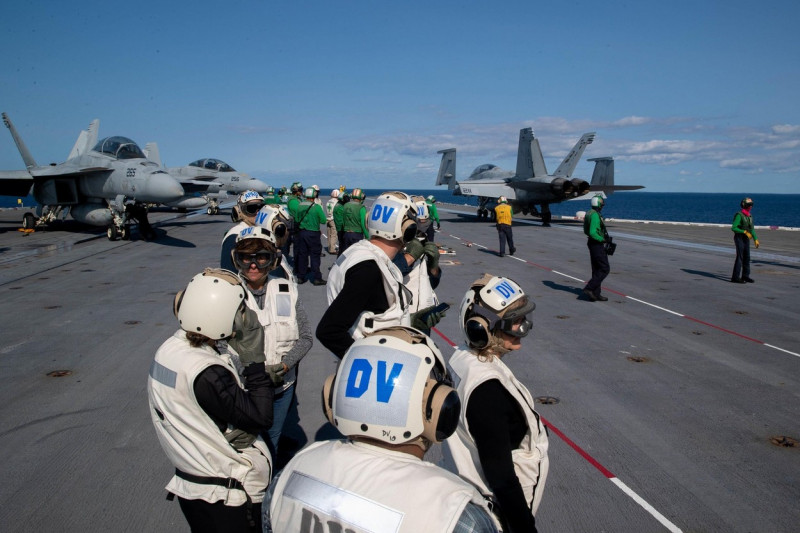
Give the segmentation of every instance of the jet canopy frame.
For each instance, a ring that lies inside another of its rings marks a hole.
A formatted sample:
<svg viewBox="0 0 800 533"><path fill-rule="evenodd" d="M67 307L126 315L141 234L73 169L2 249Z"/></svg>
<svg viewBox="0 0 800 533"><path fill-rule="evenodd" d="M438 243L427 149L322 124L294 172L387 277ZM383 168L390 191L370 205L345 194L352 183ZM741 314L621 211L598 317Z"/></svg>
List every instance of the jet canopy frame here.
<svg viewBox="0 0 800 533"><path fill-rule="evenodd" d="M93 151L111 156L119 160L140 158L145 160L145 155L139 146L132 140L126 137L118 136L102 138L94 147Z"/></svg>

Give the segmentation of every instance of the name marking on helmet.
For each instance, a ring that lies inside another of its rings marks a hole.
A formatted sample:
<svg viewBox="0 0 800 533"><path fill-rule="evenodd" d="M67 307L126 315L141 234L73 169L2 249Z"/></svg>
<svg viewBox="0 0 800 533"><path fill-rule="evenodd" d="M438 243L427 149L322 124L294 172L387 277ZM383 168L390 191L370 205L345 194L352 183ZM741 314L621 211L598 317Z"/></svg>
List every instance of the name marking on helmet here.
<svg viewBox="0 0 800 533"><path fill-rule="evenodd" d="M360 398L369 389L373 367L371 363L366 359L359 358L353 360L347 379L346 386L345 396L352 398ZM387 361L377 361L376 390L376 397L378 402L385 403L389 402L397 380L399 377L404 365L400 363L394 363L390 371L387 376Z"/></svg>
<svg viewBox="0 0 800 533"><path fill-rule="evenodd" d="M502 296L506 298L510 298L511 296L516 294L517 292L509 282L503 281L495 286L494 290L498 291Z"/></svg>
<svg viewBox="0 0 800 533"><path fill-rule="evenodd" d="M373 208L371 215L372 220L380 220L384 223L388 222L395 210L395 207L383 206L377 203Z"/></svg>

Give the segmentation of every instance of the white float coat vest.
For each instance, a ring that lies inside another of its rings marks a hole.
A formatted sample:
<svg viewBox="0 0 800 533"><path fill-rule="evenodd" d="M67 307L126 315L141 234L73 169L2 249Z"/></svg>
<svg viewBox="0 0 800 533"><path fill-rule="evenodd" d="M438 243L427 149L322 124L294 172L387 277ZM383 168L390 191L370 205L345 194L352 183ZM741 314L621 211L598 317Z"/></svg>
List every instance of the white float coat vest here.
<svg viewBox="0 0 800 533"><path fill-rule="evenodd" d="M238 451L232 447L216 424L199 405L193 390L194 381L201 372L212 365L222 366L229 370L241 387L241 382L230 360L218 355L211 346L192 347L186 339L185 331L179 330L159 347L152 364L148 381L148 392L151 416L161 446L174 466L187 474L204 477L232 478L241 482L253 502L262 502L272 471L270 452L260 435L251 446ZM230 506L239 506L247 503L247 496L242 490L218 485L193 483L175 475L165 488L170 492L185 499L199 499L212 503L221 501ZM229 426L226 433L235 428Z"/></svg>
<svg viewBox="0 0 800 533"><path fill-rule="evenodd" d="M362 338L367 334L382 328L392 326L410 326L409 306L410 294L402 283L402 275L399 270L382 250L367 240L361 240L347 248L330 271L327 287L328 306L332 303L343 287L348 269L357 264L364 261L374 261L380 269L383 280L383 286L389 307L385 312L377 315L366 310L360 314L355 324L350 328L349 332L354 339ZM376 291L377 287L367 289Z"/></svg>
<svg viewBox="0 0 800 533"><path fill-rule="evenodd" d="M282 362L283 356L290 351L300 337L296 311L298 293L296 284L284 278L269 276L267 282L264 297L264 309L259 308L256 298L251 295L246 301L248 306L257 314L260 323L264 328L266 366ZM289 387L296 381L292 378L290 382L285 380L281 388L275 390L276 395ZM291 372L287 376L297 376Z"/></svg>
<svg viewBox="0 0 800 533"><path fill-rule="evenodd" d="M333 210L335 206L339 203L337 198L330 198L326 204L325 208L326 216L327 221L333 221Z"/></svg>
<svg viewBox="0 0 800 533"><path fill-rule="evenodd" d="M442 444L445 448L442 466L472 483L486 496L492 495L481 466L478 451L467 424L466 413L471 393L481 384L492 379L498 380L518 403L526 418L529 429L522 441L519 448L512 451L512 459L517 477L533 514L535 514L541 500L549 468L548 449L548 439L544 426L534 408L534 402L527 388L517 380L510 369L497 356L490 362L480 362L475 353L461 346L451 356L448 365L452 371L452 377L462 403L459 423L456 432Z"/></svg>
<svg viewBox="0 0 800 533"><path fill-rule="evenodd" d="M452 532L468 503L472 502L491 514L478 491L459 477L432 464L405 453L360 442L340 440L317 442L300 451L286 466L277 482L270 504L270 519L273 532L300 531L300 523L319 524L308 531L334 531L411 533L428 532Z"/></svg>
<svg viewBox="0 0 800 533"><path fill-rule="evenodd" d="M430 282L430 278L428 272L427 257L423 255L420 259L416 260L413 268L404 278L404 284L413 296L412 303L409 309L409 313L413 313L431 306L437 305L439 302Z"/></svg>

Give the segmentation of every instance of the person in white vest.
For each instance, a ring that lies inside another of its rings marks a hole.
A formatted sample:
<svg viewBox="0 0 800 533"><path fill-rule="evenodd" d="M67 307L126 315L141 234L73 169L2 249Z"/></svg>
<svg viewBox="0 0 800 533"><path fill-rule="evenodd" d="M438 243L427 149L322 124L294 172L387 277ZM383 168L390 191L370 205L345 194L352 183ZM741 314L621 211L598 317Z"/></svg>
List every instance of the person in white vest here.
<svg viewBox="0 0 800 533"><path fill-rule="evenodd" d="M260 225L242 229L232 255L233 261L248 291L247 306L256 314L263 329L265 362L267 370L275 386L273 406L273 423L268 432L270 448L275 460L276 469L281 467L306 441L305 434L297 425L299 418L297 411L296 386L298 364L306 355L313 345L312 331L295 282L283 274L284 269L279 269L281 255L272 231ZM256 218L260 217L267 208L265 207ZM264 220L264 225L271 226L268 222ZM284 426L290 419L292 424Z"/></svg>
<svg viewBox="0 0 800 533"><path fill-rule="evenodd" d="M264 532L332 531L413 533L424 532L497 532L484 498L474 487L457 476L422 459L432 443L440 442L452 433L458 422L460 403L457 393L450 387L441 353L429 337L412 328L392 327L374 332L354 342L339 365L336 374L328 377L323 387L323 408L327 418L348 439L316 442L299 452L275 479L262 507Z"/></svg>
<svg viewBox="0 0 800 533"><path fill-rule="evenodd" d="M339 246L338 237L338 232L335 223L333 213L334 208L340 203L338 199L340 193L338 189L333 189L331 192L330 197L325 206L327 234L328 240L328 252L332 254L338 253Z"/></svg>
<svg viewBox="0 0 800 533"><path fill-rule="evenodd" d="M370 239L359 241L347 248L340 256L332 268L328 279L327 296L329 306L318 324L316 335L322 344L341 359L354 340L380 328L396 325L408 326L412 325L421 329L430 329L441 318L440 314L432 313L433 307L421 310L412 317L408 310L411 303L411 294L403 284L403 277L393 260L397 254L417 233L416 216L417 208L405 192L382 192L366 214Z"/></svg>
<svg viewBox="0 0 800 533"><path fill-rule="evenodd" d="M273 385L264 367L263 332L256 316L246 305L247 292L233 273L222 269L208 269L193 277L186 289L175 296L174 310L181 328L159 347L151 366L147 385L151 418L161 445L175 469L175 474L166 487L170 499L178 496L181 509L193 531L261 531L261 504L272 473L271 458L267 445L259 434L272 424ZM238 350L238 360L218 351L217 342L225 340ZM236 365L243 365L240 378Z"/></svg>
<svg viewBox="0 0 800 533"><path fill-rule="evenodd" d="M401 253L398 253L393 261L403 275L403 283L411 292L412 302L408 311L412 314L440 303L434 291L440 282L442 272L439 266L439 250L437 245L427 240L427 232L432 223L427 203L422 196L412 196L413 200L417 209L417 234L415 238L407 242ZM421 328L426 334L430 334L430 329ZM446 315L442 311L440 318Z"/></svg>
<svg viewBox="0 0 800 533"><path fill-rule="evenodd" d="M243 229L254 225L256 216L259 211L265 204L264 198L260 194L255 191L250 190L242 193L237 200L237 204L233 206L231 213L231 218L237 224L226 232L222 242L220 260L220 267L230 271L235 272L235 267L231 260L231 252L235 246L236 238Z"/></svg>
<svg viewBox="0 0 800 533"><path fill-rule="evenodd" d="M296 279L294 275L293 270L287 259L285 252L287 248L290 232L291 218L288 211L285 206L276 204L267 204L255 215L254 226L259 226L270 232L274 238L276 246L281 252L279 268L281 272L272 274L278 275L296 283Z"/></svg>
<svg viewBox="0 0 800 533"><path fill-rule="evenodd" d="M549 467L547 433L535 409L531 394L502 360L505 355L521 348L521 339L529 333L532 325L527 316L536 306L518 284L508 278L485 274L475 281L465 295L460 308L460 318L465 344L459 346L449 360L449 369L462 402L460 418L457 430L443 445L443 466L475 485L482 494L496 503L495 509L505 533L536 532L535 515L540 503Z"/></svg>

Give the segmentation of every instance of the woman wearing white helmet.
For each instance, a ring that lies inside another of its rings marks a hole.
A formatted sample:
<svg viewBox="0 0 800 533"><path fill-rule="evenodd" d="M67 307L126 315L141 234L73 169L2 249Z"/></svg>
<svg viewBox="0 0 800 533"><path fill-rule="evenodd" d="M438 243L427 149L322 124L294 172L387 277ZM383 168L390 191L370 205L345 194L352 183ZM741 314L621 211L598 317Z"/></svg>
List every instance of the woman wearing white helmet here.
<svg viewBox="0 0 800 533"><path fill-rule="evenodd" d="M457 476L423 460L425 453L433 443L440 442L452 433L456 426L460 410L459 397L450 385L441 353L429 337L411 328L393 327L379 330L353 343L338 366L336 374L328 377L323 387L323 409L327 418L347 439L316 442L298 453L274 481L274 487L263 508L265 529L271 531L301 531L304 523L325 523L328 531L392 531L400 533L435 532L496 532L484 499L475 488Z"/></svg>
<svg viewBox="0 0 800 533"><path fill-rule="evenodd" d="M285 427L286 419L298 420L296 394L297 366L310 349L313 341L310 325L295 282L281 269L276 269L280 265L281 255L273 231L278 224L271 224L263 219L262 224L242 230L232 255L240 277L244 282L249 294L247 305L257 316L263 330L266 367L275 385L274 412L274 422L267 432L277 469L304 443L304 433L295 426ZM266 207L257 215L257 220L270 208Z"/></svg>
<svg viewBox="0 0 800 533"><path fill-rule="evenodd" d="M238 223L227 232L224 237L222 242L220 260L220 267L233 272L236 270L231 260L231 253L236 242L236 238L243 229L254 225L256 215L265 204L264 198L260 194L251 190L241 193L237 200L237 204L233 206L231 214L233 221Z"/></svg>
<svg viewBox="0 0 800 533"><path fill-rule="evenodd" d="M530 393L502 360L505 355L521 348L521 339L529 333L532 324L527 317L536 305L513 280L486 274L472 284L461 303L460 318L465 344L459 347L450 358L449 365L462 402L458 430L444 444L444 466L474 484L483 495L496 501L502 514L498 516L505 532L536 532L534 516L541 500L549 465L547 454L548 442L545 429L537 413Z"/></svg>
<svg viewBox="0 0 800 533"><path fill-rule="evenodd" d="M193 278L184 291L179 292L174 301L174 311L181 328L158 349L150 369L148 392L151 418L162 447L175 468L175 474L166 487L170 494L178 497L181 508L192 530L261 531L261 504L272 473L271 456L260 433L273 424L273 387L264 367L263 333L256 317L246 306L247 293L235 275L222 269L208 269ZM228 354L218 352L217 341L226 340L238 350L240 364L245 365L240 376Z"/></svg>
<svg viewBox="0 0 800 533"><path fill-rule="evenodd" d="M403 277L393 260L406 243L415 237L417 232L416 217L416 206L405 192L394 191L381 194L374 202L368 214L368 227L370 238L353 244L342 253L330 272L328 283L328 308L320 321L316 331L317 338L338 357L342 357L354 340L380 328L397 325L414 325L420 329L433 327L438 319L437 315L427 313L430 309L422 309L412 317L409 312L411 300L409 291L403 286ZM424 324L413 321L423 317L429 321Z"/></svg>

